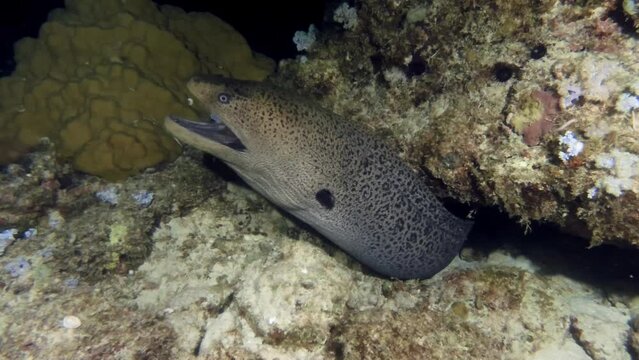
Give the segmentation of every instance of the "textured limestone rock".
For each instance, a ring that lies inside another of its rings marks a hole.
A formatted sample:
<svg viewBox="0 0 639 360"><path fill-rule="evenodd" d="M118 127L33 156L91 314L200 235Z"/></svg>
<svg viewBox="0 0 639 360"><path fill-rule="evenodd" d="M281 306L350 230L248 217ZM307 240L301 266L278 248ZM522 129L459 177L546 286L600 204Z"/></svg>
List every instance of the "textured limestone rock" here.
<svg viewBox="0 0 639 360"><path fill-rule="evenodd" d="M364 0L354 3L359 21L357 28L345 30L338 24L326 24L302 59L283 62L280 67L281 81L316 95L329 108L364 123L392 142L416 168L425 169L448 194L460 200L499 207L524 224L534 220L554 222L570 232L591 239L591 244L609 243L639 246L639 218L635 209L639 208L638 138L639 74L636 58L639 47L635 30L625 25L620 2L582 2L542 1L535 4L523 1L403 1L391 3Z"/></svg>
<svg viewBox="0 0 639 360"><path fill-rule="evenodd" d="M456 260L435 278L422 281L395 281L375 276L318 236L298 227L252 191L237 185L223 185L213 174L202 172L190 157L182 157L165 171L129 179L117 186L118 204L105 204L90 191L93 202L85 201L83 211L66 212L57 230L42 225L33 239L15 241L0 258L0 305L0 356L12 358L18 352L37 358L45 354L71 358L100 354L134 354L140 352L184 359L209 358L383 359L399 354L409 359L493 359L602 358L630 359L631 321L639 295L627 273L614 280L590 281L588 271L594 262L614 268L610 263L586 257L582 266L572 260L570 252L553 251L528 239L521 242L529 247L476 251L469 247L464 253L488 254ZM142 210L130 195L144 186L174 182L176 187L154 189L154 202ZM30 265L16 277L5 267L20 257ZM205 175L213 178L209 184L198 189L180 181ZM82 322L77 329L65 329L59 324L65 316L77 316ZM94 218L93 233L86 223Z"/></svg>

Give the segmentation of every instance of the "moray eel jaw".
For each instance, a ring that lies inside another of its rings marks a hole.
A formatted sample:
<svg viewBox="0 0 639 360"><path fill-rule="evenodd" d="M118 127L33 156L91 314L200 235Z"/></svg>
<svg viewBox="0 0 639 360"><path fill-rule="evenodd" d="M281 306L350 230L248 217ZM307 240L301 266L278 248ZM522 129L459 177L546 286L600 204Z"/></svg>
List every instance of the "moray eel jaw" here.
<svg viewBox="0 0 639 360"><path fill-rule="evenodd" d="M216 77L191 79L187 85L188 89L205 108L214 122L199 123L171 116L165 119L165 128L182 142L209 153L227 163L254 189L276 205L308 224L352 256L380 274L401 279L431 277L445 267L458 253L472 224L449 213L412 170L392 150L361 127L294 94L266 83L238 81Z"/></svg>
<svg viewBox="0 0 639 360"><path fill-rule="evenodd" d="M247 162L243 154L246 150L244 145L235 134L222 124L209 123L197 121L193 121L170 115L165 118L164 123L165 129L169 132L180 142L190 145L208 153L215 155L224 161L231 164L237 164Z"/></svg>
<svg viewBox="0 0 639 360"><path fill-rule="evenodd" d="M241 151L245 151L246 148L239 138L220 120L215 120L209 123L205 122L198 122L185 119L175 116L167 116L165 127L179 138L183 139L190 135L195 135L207 140L224 145L234 150Z"/></svg>
<svg viewBox="0 0 639 360"><path fill-rule="evenodd" d="M238 82L216 76L196 77L187 82L187 87L198 103L204 106L211 120L207 122L190 120L171 115L167 116L164 121L164 128L180 142L202 150L222 160L236 172L253 188L275 204L303 220L308 219L305 215L307 207L303 200L307 195L298 193L296 186L289 186L291 181L296 181L288 171L281 171L282 167L273 160L278 158L277 151L271 147L265 133L257 127L258 121L251 114L251 104L256 100L249 97L258 83L246 81ZM294 158L297 154L291 153Z"/></svg>
<svg viewBox="0 0 639 360"><path fill-rule="evenodd" d="M224 116L220 113L219 109L212 108L210 104L219 102L222 95L230 99L230 92L225 92L224 85L225 79L221 77L211 77L207 78L193 78L187 84L188 89L209 113L209 121L194 121L171 115L167 116L164 121L164 128L182 143L188 144L213 155L230 164L247 164L247 154L241 154L248 152L247 145L250 141L245 135L242 130L237 128L235 124L225 122ZM221 84L217 87L211 86L214 84Z"/></svg>

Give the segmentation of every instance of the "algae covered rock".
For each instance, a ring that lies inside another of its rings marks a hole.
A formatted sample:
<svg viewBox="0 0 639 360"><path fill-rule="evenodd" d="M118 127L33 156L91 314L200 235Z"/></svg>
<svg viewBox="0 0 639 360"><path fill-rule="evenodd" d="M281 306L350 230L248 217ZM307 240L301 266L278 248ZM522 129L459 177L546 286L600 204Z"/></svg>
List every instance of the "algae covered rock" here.
<svg viewBox="0 0 639 360"><path fill-rule="evenodd" d="M6 171L0 172L0 229L14 228L24 230L35 225L39 217L45 215L48 209L54 206L63 197L59 197L60 183L61 179L68 177L72 171L68 166L62 166L55 162L55 152L50 143L37 146L36 150L27 156L23 164L12 164L6 167ZM73 205L78 207L77 203Z"/></svg>
<svg viewBox="0 0 639 360"><path fill-rule="evenodd" d="M411 1L387 3L365 0L354 2L359 24L355 29L345 30L338 24L326 24L302 59L283 62L280 67L280 80L318 96L325 106L363 123L395 143L407 160L417 168L424 169L448 195L465 202L498 207L525 225L534 220L557 224L567 231L590 239L592 245L611 243L639 247L639 126L639 68L636 61L639 45L633 29L628 29L622 13L629 3L597 1L580 2L542 1L538 2L489 0L477 1Z"/></svg>
<svg viewBox="0 0 639 360"><path fill-rule="evenodd" d="M38 39L26 38L15 44L17 69L11 76L0 79L0 141L10 149L27 149L35 145L41 137L48 137L56 144L60 156L71 161L76 169L109 179L120 179L163 161L174 159L179 153L179 145L161 129L160 121L169 113L192 117L196 116L187 103L185 81L195 74L221 74L238 78L261 80L273 70L273 62L269 59L252 53L245 40L231 27L213 15L201 13L188 13L170 6L157 7L149 0L105 1L67 0L65 9L54 10L41 28ZM7 163L19 156L15 151L0 155L0 162Z"/></svg>
<svg viewBox="0 0 639 360"><path fill-rule="evenodd" d="M163 171L149 172L112 184L92 176L79 176L53 192L48 215L39 210L37 234L15 239L0 257L0 358L110 358L114 354L142 358L213 359L384 359L389 358L428 359L632 359L631 352L637 349L637 325L635 320L639 302L635 261L619 261L619 255L638 252L618 249L602 257L573 246L555 248L566 240L553 235L544 241L528 237L513 241L508 231L494 235L496 244L508 240L507 247L469 247L443 271L429 280L401 281L378 277L316 234L294 224L254 191L219 178L201 166L197 152L187 151ZM4 193L39 193L39 188L47 172L53 171L54 180L66 172L49 168L49 153L36 154L31 167L16 170ZM64 318L79 318L78 328L67 328ZM154 193L152 202L144 201L140 193Z"/></svg>

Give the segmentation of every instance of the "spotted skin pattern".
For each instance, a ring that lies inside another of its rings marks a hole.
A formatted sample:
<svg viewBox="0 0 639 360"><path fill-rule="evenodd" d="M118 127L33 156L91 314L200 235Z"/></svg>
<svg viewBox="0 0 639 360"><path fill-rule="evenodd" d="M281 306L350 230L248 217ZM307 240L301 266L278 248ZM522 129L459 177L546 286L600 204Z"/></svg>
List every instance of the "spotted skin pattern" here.
<svg viewBox="0 0 639 360"><path fill-rule="evenodd" d="M180 140L208 152L226 162L252 187L274 203L311 226L358 260L380 274L402 279L431 277L445 267L455 257L466 238L472 224L449 213L418 177L389 147L356 124L320 107L301 97L268 84L215 78L193 78L187 87L216 120L223 122L244 145L245 149L237 150L189 130L189 121L173 117L166 118L165 127Z"/></svg>

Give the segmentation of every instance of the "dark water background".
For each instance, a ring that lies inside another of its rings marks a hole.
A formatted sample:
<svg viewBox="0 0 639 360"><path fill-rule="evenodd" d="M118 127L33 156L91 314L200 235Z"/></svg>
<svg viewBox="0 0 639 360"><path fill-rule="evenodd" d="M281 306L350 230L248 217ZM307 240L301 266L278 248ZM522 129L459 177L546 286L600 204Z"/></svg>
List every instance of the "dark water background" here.
<svg viewBox="0 0 639 360"><path fill-rule="evenodd" d="M292 4L281 1L253 1L247 2L237 1L193 0L180 1L176 0L162 0L154 2L160 5L167 4L173 5L188 11L210 12L230 24L244 36L253 50L268 56L277 61L282 59L295 57L297 52L292 41L294 32L300 30L306 31L311 23L318 25L323 21L326 7L330 6L327 1L313 0L300 1ZM0 76L7 76L12 72L15 66L13 59L13 44L18 40L26 36L37 37L40 26L46 21L48 13L55 8L64 7L64 0L20 0L20 1L4 1L0 13Z"/></svg>

